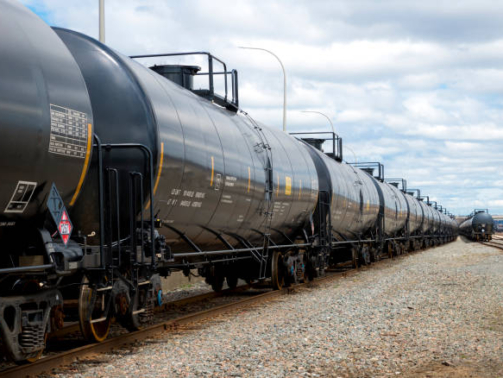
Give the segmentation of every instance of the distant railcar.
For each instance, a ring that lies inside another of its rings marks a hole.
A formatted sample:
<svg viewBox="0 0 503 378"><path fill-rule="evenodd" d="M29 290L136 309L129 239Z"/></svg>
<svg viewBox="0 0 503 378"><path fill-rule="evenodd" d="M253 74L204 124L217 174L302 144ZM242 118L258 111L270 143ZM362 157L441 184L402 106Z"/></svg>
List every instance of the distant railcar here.
<svg viewBox="0 0 503 378"><path fill-rule="evenodd" d="M466 219L459 227L460 233L465 236L472 240L479 241L487 241L491 240L494 233L495 232L494 221L492 217L487 210L474 210L473 214Z"/></svg>

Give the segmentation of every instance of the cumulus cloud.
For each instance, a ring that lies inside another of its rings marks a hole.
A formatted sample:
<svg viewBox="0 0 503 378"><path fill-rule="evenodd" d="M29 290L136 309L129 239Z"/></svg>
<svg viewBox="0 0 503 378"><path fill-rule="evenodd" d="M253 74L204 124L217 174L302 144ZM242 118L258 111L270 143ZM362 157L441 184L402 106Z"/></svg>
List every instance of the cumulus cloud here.
<svg viewBox="0 0 503 378"><path fill-rule="evenodd" d="M410 187L417 187L453 212L466 215L476 207L490 208L493 213L503 213L502 169L503 110L503 7L493 0L426 0L418 2L395 0L306 0L290 1L200 0L168 1L106 0L107 44L126 54L190 51L197 50L210 51L240 72L240 99L242 107L256 119L273 127L282 128L283 78L281 69L275 58L261 51L240 50L237 46L256 46L272 50L281 58L287 71L288 91L288 127L293 131L330 131L330 126L325 118L302 110L317 110L328 115L349 148L345 155L349 161L378 160L385 164L387 176L407 178ZM96 0L84 0L70 3L65 0L21 0L50 24L69 28L98 37L98 9ZM193 63L181 58L170 62Z"/></svg>

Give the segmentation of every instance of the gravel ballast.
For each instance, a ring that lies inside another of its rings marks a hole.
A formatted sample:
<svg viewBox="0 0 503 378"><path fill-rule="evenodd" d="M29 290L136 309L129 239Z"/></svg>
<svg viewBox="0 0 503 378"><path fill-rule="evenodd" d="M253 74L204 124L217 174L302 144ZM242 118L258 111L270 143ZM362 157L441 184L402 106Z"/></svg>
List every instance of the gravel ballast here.
<svg viewBox="0 0 503 378"><path fill-rule="evenodd" d="M318 285L245 310L230 313L208 321L195 324L189 329L163 335L112 354L101 355L89 361L80 361L54 375L62 377L183 377L206 376L229 377L397 377L503 377L503 251L459 239L454 243L384 262L344 278Z"/></svg>

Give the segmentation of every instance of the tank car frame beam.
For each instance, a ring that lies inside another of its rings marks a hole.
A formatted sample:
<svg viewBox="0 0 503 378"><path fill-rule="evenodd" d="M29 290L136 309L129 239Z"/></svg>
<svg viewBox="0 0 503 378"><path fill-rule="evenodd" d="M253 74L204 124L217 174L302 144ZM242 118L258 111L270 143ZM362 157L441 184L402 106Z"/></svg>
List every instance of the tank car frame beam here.
<svg viewBox="0 0 503 378"><path fill-rule="evenodd" d="M0 274L22 273L26 273L33 272L40 273L41 270L56 269L56 268L55 264L46 264L44 265L22 267L7 268L1 269L0 270Z"/></svg>

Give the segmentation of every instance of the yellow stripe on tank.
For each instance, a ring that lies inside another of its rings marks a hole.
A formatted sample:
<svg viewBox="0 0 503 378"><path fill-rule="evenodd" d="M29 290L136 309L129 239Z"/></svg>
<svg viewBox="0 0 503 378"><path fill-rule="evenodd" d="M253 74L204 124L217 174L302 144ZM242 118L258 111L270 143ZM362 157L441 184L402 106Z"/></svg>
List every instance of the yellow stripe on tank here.
<svg viewBox="0 0 503 378"><path fill-rule="evenodd" d="M291 191L292 181L291 177L287 176L285 176L285 195L291 196Z"/></svg>
<svg viewBox="0 0 503 378"><path fill-rule="evenodd" d="M70 206L74 205L79 194L86 176L87 170L88 172L88 167L90 162L90 158L92 149L92 140L93 136L92 129L92 124L90 123L88 124L87 137L87 146L85 159L83 168L81 174L80 179L75 192L70 202Z"/></svg>
<svg viewBox="0 0 503 378"><path fill-rule="evenodd" d="M161 142L161 147L159 161L159 166L154 187L153 190L153 194L155 195L159 184L162 171L163 167L164 149L164 144L165 143ZM144 209L148 209L150 206L150 199L149 199Z"/></svg>
<svg viewBox="0 0 503 378"><path fill-rule="evenodd" d="M161 149L160 154L159 167L157 175L156 180L153 191L153 192L155 195L159 184L162 171L163 167L164 149L164 144L165 143L161 142Z"/></svg>
<svg viewBox="0 0 503 378"><path fill-rule="evenodd" d="M210 186L213 186L214 176L214 158L215 157L211 156L211 171Z"/></svg>

